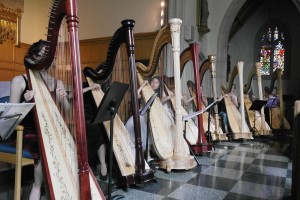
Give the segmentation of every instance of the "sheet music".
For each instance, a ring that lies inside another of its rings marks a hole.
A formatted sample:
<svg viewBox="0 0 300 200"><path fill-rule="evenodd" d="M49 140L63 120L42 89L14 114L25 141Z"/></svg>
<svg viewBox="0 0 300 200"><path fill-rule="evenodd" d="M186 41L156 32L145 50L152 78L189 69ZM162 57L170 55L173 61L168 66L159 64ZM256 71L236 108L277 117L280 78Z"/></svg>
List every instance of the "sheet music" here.
<svg viewBox="0 0 300 200"><path fill-rule="evenodd" d="M224 97L225 96L221 96L221 97L206 107L205 108L205 109L200 110L185 116L183 116L182 121L185 121L197 116L207 111L212 107L219 103Z"/></svg>
<svg viewBox="0 0 300 200"><path fill-rule="evenodd" d="M273 108L277 107L277 106L279 102L279 97L270 97L267 102L266 105L267 108Z"/></svg>
<svg viewBox="0 0 300 200"><path fill-rule="evenodd" d="M0 140L4 140L8 139L15 129L16 127L24 118L33 107L36 103L0 103Z"/></svg>

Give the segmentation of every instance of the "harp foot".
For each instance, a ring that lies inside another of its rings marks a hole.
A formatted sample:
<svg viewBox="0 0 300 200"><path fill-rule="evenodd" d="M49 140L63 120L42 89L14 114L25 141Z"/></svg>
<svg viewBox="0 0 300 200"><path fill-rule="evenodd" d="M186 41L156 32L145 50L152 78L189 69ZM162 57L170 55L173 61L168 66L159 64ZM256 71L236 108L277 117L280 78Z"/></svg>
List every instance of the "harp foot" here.
<svg viewBox="0 0 300 200"><path fill-rule="evenodd" d="M225 136L227 135L223 133L212 133L211 135L213 140L223 141L227 140L226 141L229 139Z"/></svg>
<svg viewBox="0 0 300 200"><path fill-rule="evenodd" d="M143 172L136 172L134 177L135 179L135 183L138 184L143 184L150 181L154 181L155 180L154 171L151 169L147 169Z"/></svg>
<svg viewBox="0 0 300 200"><path fill-rule="evenodd" d="M213 145L212 143L208 143L206 144L198 144L192 145L190 146L192 151L193 151L194 154L199 155L203 154L209 151L213 150Z"/></svg>
<svg viewBox="0 0 300 200"><path fill-rule="evenodd" d="M189 155L177 155L179 156L174 155L173 157L167 159L160 162L160 168L165 169L169 172L173 169L182 170L188 170L194 168L197 164L195 161L194 157Z"/></svg>
<svg viewBox="0 0 300 200"><path fill-rule="evenodd" d="M234 140L239 139L254 139L251 132L245 132L243 133L233 133L233 138Z"/></svg>

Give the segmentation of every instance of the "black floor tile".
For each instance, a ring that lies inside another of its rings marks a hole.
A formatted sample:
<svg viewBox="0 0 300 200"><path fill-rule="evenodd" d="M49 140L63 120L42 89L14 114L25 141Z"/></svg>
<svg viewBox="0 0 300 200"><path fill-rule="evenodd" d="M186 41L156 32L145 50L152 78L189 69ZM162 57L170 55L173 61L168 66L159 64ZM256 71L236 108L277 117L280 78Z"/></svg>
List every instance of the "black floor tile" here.
<svg viewBox="0 0 300 200"><path fill-rule="evenodd" d="M246 171L247 169L250 165L251 164L236 162L224 160L219 160L215 162L212 166L224 168L234 169L235 170L239 170Z"/></svg>
<svg viewBox="0 0 300 200"><path fill-rule="evenodd" d="M255 159L252 163L252 164L257 165L264 166L275 167L280 168L287 169L288 165L288 162L283 162L270 160L260 159Z"/></svg>
<svg viewBox="0 0 300 200"><path fill-rule="evenodd" d="M261 184L278 187L285 187L286 178L282 177L267 175L259 174L250 172L246 172L242 175L241 180L243 181L255 183Z"/></svg>
<svg viewBox="0 0 300 200"><path fill-rule="evenodd" d="M237 181L236 180L219 177L207 175L201 174L199 175L198 175L194 178L193 178L189 181L187 183L204 187L217 189L219 190L226 191L230 191L231 189Z"/></svg>
<svg viewBox="0 0 300 200"><path fill-rule="evenodd" d="M255 197L245 195L233 193L229 192L224 199L225 200L263 200L263 199Z"/></svg>
<svg viewBox="0 0 300 200"><path fill-rule="evenodd" d="M150 182L146 184L145 183L143 187L134 187L135 189L147 192L164 196L166 196L178 188L182 185L184 184L175 181L171 181L163 179L157 178L157 182Z"/></svg>
<svg viewBox="0 0 300 200"><path fill-rule="evenodd" d="M200 174L200 173L209 167L211 166L205 165L199 165L201 166L197 165L196 167L192 169L192 171Z"/></svg>
<svg viewBox="0 0 300 200"><path fill-rule="evenodd" d="M258 153L249 152L234 150L231 151L227 154L230 155L241 156L255 158L258 156Z"/></svg>
<svg viewBox="0 0 300 200"><path fill-rule="evenodd" d="M169 197L165 197L161 200L179 200L174 198Z"/></svg>

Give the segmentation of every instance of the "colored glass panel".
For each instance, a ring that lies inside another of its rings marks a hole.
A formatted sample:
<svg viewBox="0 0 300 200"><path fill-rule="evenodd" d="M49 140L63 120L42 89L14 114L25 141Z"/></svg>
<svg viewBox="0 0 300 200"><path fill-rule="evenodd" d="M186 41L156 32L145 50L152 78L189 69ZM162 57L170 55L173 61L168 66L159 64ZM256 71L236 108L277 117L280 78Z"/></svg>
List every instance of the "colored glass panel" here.
<svg viewBox="0 0 300 200"><path fill-rule="evenodd" d="M272 70L273 73L277 68L278 68L282 69L282 73L284 71L285 57L286 50L285 47L285 39L284 35L277 26L272 26L267 29L267 31L262 35L261 40L260 56L259 57L261 65L261 75L270 75Z"/></svg>

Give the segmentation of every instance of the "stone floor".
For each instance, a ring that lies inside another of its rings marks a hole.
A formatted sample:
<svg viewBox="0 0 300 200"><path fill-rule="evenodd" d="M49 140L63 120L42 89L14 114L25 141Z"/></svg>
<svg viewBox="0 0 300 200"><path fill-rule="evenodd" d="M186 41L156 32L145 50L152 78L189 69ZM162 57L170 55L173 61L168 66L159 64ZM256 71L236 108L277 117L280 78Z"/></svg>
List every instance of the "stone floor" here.
<svg viewBox="0 0 300 200"><path fill-rule="evenodd" d="M167 200L177 199L188 200L205 199L203 200L218 199L233 200L238 199L247 200L254 199L258 200L265 199L275 200L276 199L290 199L292 174L291 145L279 136L267 138L255 138L254 140L217 142L213 151L209 152L204 155L196 157L200 165L191 170L173 170L168 173L164 170L156 169L155 175L156 179L141 186L130 187L125 190L113 187L112 198L117 199L123 196L123 199L134 200L160 199ZM14 171L0 172L0 199L13 199L13 185ZM22 181L22 199L27 199L30 189L32 181L32 168L28 167L22 170L25 171ZM107 182L98 181L104 194L107 195ZM44 191L41 199L47 199Z"/></svg>

